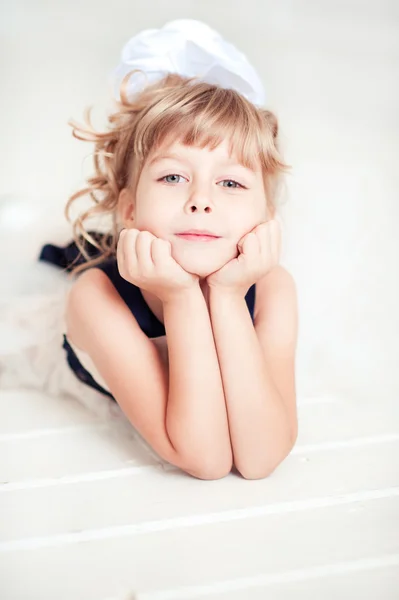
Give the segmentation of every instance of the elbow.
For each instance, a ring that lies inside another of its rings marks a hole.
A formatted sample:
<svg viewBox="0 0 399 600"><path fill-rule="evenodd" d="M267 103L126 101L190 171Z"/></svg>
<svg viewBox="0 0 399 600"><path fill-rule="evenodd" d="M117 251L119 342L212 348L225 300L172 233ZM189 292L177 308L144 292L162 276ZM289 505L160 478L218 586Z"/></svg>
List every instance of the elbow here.
<svg viewBox="0 0 399 600"><path fill-rule="evenodd" d="M265 479L270 476L289 454L293 448L296 442L298 433L295 429L289 441L288 448L286 448L282 454L279 454L278 458L274 460L271 464L270 461L261 461L256 464L236 465L237 470L244 479L251 480Z"/></svg>
<svg viewBox="0 0 399 600"><path fill-rule="evenodd" d="M219 438L219 443L213 446L208 443L205 445L185 447L184 451L181 455L180 467L189 474L198 479L205 480L215 480L224 478L230 473L233 467L233 455L230 440L230 438L222 439Z"/></svg>
<svg viewBox="0 0 399 600"><path fill-rule="evenodd" d="M231 472L232 468L232 463L226 465L222 464L206 465L197 465L194 467L186 467L184 470L189 474L194 477L198 479L205 480L216 480L221 479L225 477Z"/></svg>
<svg viewBox="0 0 399 600"><path fill-rule="evenodd" d="M226 453L226 455L217 459L213 456L206 458L202 457L202 460L198 460L198 458L184 461L183 470L197 479L206 480L215 480L224 478L230 473L233 467L233 459L231 451Z"/></svg>
<svg viewBox="0 0 399 600"><path fill-rule="evenodd" d="M265 457L259 457L259 460L255 461L236 461L235 467L238 472L244 479L251 480L255 480L264 479L271 475L280 463L282 459L273 462L272 464L269 459L264 461Z"/></svg>
<svg viewBox="0 0 399 600"><path fill-rule="evenodd" d="M260 468L256 469L246 468L237 468L237 469L242 477L247 480L255 480L264 479L268 477L275 469L277 466L273 468Z"/></svg>
<svg viewBox="0 0 399 600"><path fill-rule="evenodd" d="M207 471L202 470L191 473L189 473L195 477L195 478L203 480L217 480L222 479L228 475L231 471L231 467L230 469L224 470L205 470Z"/></svg>

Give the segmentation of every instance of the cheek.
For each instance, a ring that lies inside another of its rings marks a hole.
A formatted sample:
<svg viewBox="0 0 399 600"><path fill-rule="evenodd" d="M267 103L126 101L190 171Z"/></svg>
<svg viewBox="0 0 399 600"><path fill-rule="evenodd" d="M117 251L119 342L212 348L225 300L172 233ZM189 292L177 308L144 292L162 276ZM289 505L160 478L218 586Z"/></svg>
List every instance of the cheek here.
<svg viewBox="0 0 399 600"><path fill-rule="evenodd" d="M135 225L137 229L149 231L158 237L164 237L170 223L171 215L164 203L158 202L156 198L144 198L142 197L138 199L135 214Z"/></svg>
<svg viewBox="0 0 399 600"><path fill-rule="evenodd" d="M228 219L231 235L237 237L241 237L260 223L266 220L267 216L267 207L265 199L257 194L253 198L247 197L244 202L232 206L230 211L226 215Z"/></svg>
<svg viewBox="0 0 399 600"><path fill-rule="evenodd" d="M231 224L230 233L229 239L233 245L238 243L241 239L244 236L257 226L261 221L260 217L256 218L253 214L249 215L243 215L241 219L236 221Z"/></svg>

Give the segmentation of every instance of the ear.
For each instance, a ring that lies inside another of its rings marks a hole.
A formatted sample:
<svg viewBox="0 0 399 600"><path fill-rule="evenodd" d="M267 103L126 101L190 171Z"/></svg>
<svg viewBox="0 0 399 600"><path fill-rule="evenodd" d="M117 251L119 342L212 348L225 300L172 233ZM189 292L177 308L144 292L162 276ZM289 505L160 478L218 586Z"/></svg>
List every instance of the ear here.
<svg viewBox="0 0 399 600"><path fill-rule="evenodd" d="M132 192L128 188L124 188L119 192L118 203L118 213L122 224L124 228L132 228L134 221L134 200Z"/></svg>

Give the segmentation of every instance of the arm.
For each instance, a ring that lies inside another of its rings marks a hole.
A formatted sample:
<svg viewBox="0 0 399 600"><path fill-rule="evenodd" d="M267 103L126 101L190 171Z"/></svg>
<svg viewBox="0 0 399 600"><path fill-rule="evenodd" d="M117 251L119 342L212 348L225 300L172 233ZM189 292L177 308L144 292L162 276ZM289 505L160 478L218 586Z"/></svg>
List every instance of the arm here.
<svg viewBox="0 0 399 600"><path fill-rule="evenodd" d="M230 472L232 465L232 454L222 382L209 314L203 294L199 286L163 303L163 310L169 357L169 389L166 418L166 427L177 451L189 456L193 463L201 457L201 461L210 472L214 469L226 473Z"/></svg>
<svg viewBox="0 0 399 600"><path fill-rule="evenodd" d="M145 334L109 279L101 270L93 268L80 275L69 293L66 312L67 334L73 342L90 356L123 411L133 426L162 458L198 478L211 479L222 477L231 469L232 457L222 385L207 309L201 292L176 303L172 302L165 306L165 322L168 333L170 377L157 348Z"/></svg>
<svg viewBox="0 0 399 600"><path fill-rule="evenodd" d="M260 478L269 475L293 448L297 434L297 423L294 376L294 356L297 332L297 318L295 284L286 271L284 277L277 282L278 275L270 274L260 286L259 295L262 299L254 327L244 297L218 288L210 290L210 306L212 323L223 381L235 467L247 478ZM279 268L275 273L281 273Z"/></svg>

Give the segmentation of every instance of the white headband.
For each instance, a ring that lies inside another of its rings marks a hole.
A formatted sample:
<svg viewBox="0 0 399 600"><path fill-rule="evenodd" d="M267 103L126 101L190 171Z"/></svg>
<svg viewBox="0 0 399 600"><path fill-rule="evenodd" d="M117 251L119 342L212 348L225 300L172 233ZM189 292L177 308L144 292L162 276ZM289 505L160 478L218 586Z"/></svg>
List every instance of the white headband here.
<svg viewBox="0 0 399 600"><path fill-rule="evenodd" d="M147 83L153 83L170 73L175 73L187 77L196 77L202 81L237 91L258 107L264 106L265 92L259 76L244 54L223 39L221 35L204 23L195 20L183 19L170 22L160 29L152 29L144 30L130 39L122 49L121 62L111 75L111 84L115 98L120 101L119 89L124 76L131 70L139 69L145 72L146 78L140 73L133 74L128 81L126 90L128 98L143 89Z"/></svg>

